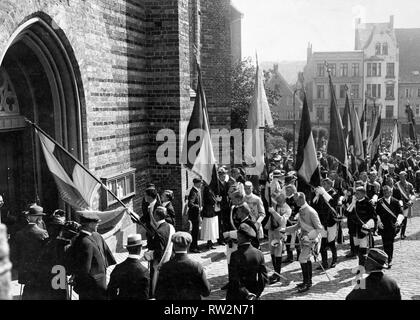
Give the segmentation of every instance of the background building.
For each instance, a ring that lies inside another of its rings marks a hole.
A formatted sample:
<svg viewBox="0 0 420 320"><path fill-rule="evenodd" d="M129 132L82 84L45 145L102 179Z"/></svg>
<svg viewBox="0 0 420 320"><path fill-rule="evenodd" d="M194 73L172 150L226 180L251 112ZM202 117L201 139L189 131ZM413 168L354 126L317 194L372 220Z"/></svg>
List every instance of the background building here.
<svg viewBox="0 0 420 320"><path fill-rule="evenodd" d="M211 125L230 128L230 67L232 63L231 25L234 14L229 0L204 1L200 0L91 0L58 0L18 0L3 2L0 7L0 141L0 188L9 210L17 212L39 197L41 204L48 213L65 204L59 199L55 184L47 168L37 140L31 128L25 126L24 116L35 122L60 143L112 189L119 192L123 201L140 213L143 192L147 183L153 182L160 191L167 189L174 189L178 228L180 224L182 200L190 187L192 178L179 163L159 165L156 160L156 150L160 143L155 140L159 129L169 128L177 134L177 145L182 144L182 124L188 121L192 109L196 81L195 54L201 63ZM123 243L123 233L111 235L108 241L114 247ZM122 228L128 230L135 228L128 217L124 219ZM107 198L101 200L101 210L113 207ZM241 29L235 28L234 35Z"/></svg>
<svg viewBox="0 0 420 320"><path fill-rule="evenodd" d="M361 112L363 104L363 52L359 51L327 52L312 52L312 46L309 44L307 56L307 64L304 69L305 87L307 94L311 118L313 123L325 127L329 130L330 114L330 90L328 74L324 64L327 62L331 71L332 80L339 109L342 115L345 107L346 88L347 88L351 106L353 101L357 111Z"/></svg>

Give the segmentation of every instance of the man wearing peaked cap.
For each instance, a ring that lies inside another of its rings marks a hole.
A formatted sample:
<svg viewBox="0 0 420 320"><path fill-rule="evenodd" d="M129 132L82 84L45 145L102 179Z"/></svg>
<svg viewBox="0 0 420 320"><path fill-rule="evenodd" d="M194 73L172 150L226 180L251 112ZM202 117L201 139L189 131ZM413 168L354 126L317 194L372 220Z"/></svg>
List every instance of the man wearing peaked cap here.
<svg viewBox="0 0 420 320"><path fill-rule="evenodd" d="M401 296L400 289L395 281L384 274L383 270L386 266L388 258L387 254L382 250L375 248L369 249L369 251L365 265L365 271L369 274L367 278L358 280L361 282L349 293L345 300L401 300Z"/></svg>
<svg viewBox="0 0 420 320"><path fill-rule="evenodd" d="M237 234L238 240L238 249L231 254L230 262L228 267L229 281L227 291L226 300L254 300L259 298L263 291L268 281L267 271L265 265L264 256L260 250L251 245L251 240L257 236L257 232L252 226L247 223L241 223L238 228Z"/></svg>
<svg viewBox="0 0 420 320"><path fill-rule="evenodd" d="M96 211L78 211L81 225L79 234L75 240L71 250L71 263L69 267L70 273L74 275L74 289L79 295L79 300L104 300L107 298L106 291L106 273L107 267L116 263L111 251L106 243L100 234L96 232L100 219Z"/></svg>
<svg viewBox="0 0 420 320"><path fill-rule="evenodd" d="M177 232L171 237L174 247L173 247L175 254L174 258L164 264L161 268L157 282L155 295L157 300L201 300L202 296L206 297L210 295L211 288L203 268L199 263L188 258L188 248L192 242L192 238L190 234L185 232Z"/></svg>
<svg viewBox="0 0 420 320"><path fill-rule="evenodd" d="M193 239L191 246L191 252L195 253L199 253L200 251L198 247L199 230L200 218L203 207L202 190L201 191L202 185L202 178L194 178L193 181L194 184L189 193L188 198L188 218L191 222L192 226L191 234Z"/></svg>
<svg viewBox="0 0 420 320"><path fill-rule="evenodd" d="M126 248L129 254L126 260L115 267L110 276L110 279L107 290L107 295L110 300L147 300L149 297L149 291L150 275L148 269L144 267L140 261L141 257L142 242L142 238L140 234L132 234L127 237L127 243Z"/></svg>

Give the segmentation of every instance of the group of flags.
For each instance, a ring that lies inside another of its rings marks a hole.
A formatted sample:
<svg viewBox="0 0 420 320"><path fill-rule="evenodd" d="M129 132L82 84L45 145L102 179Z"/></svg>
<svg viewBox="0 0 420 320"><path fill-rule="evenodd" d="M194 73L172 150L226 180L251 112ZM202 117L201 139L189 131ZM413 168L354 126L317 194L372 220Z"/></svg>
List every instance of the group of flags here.
<svg viewBox="0 0 420 320"><path fill-rule="evenodd" d="M330 90L330 127L327 153L336 159L342 167L344 174L352 172L354 174L369 155L372 165L378 154L381 138L381 111L372 120L370 134L368 134L366 101L360 120L353 101L351 107L347 92L345 103L344 113L341 118L330 73L328 73ZM77 210L91 210L103 189L110 193L123 205L116 195L110 190L79 161L64 148L35 124L31 123L40 140L45 159L58 188L61 199ZM190 170L197 174L210 186L215 186L217 179L217 162L214 155L211 137L209 118L200 67L198 66L198 80L195 101L186 132L182 152L182 163ZM253 161L258 172L263 172L262 166L267 165L264 134L262 129L274 126L264 87L262 72L257 63L253 100L250 107L247 128L252 134L245 135L245 159L248 164ZM320 171L315 144L312 132L310 114L305 92L303 91L303 97L302 116L300 126L295 167L299 180L310 186L320 186ZM402 146L397 123L395 121L390 152L395 152ZM102 223L115 226L116 220L121 220L117 213L109 212L104 212L101 217ZM412 109L408 106L406 111L408 115L410 130L410 137L416 142L415 121ZM191 132L198 129L199 134L198 141L188 139ZM141 224L134 212L129 211L133 220Z"/></svg>

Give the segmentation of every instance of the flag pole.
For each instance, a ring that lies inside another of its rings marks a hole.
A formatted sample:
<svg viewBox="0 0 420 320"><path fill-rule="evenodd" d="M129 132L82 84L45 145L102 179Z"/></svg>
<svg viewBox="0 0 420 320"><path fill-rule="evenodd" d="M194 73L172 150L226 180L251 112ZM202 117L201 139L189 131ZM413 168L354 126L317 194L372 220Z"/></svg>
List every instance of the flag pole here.
<svg viewBox="0 0 420 320"><path fill-rule="evenodd" d="M127 207L116 195L103 184L103 182L96 177L76 158L69 152L63 146L57 142L47 133L36 124L28 119L26 118L25 117L25 121L31 125L37 130L47 137L47 138L53 142L64 152L73 160L78 164L94 179L108 192L125 208L128 209L128 212L133 220L137 223L145 228L145 230L150 231L148 227L147 227L140 221L138 217L134 216L132 210Z"/></svg>

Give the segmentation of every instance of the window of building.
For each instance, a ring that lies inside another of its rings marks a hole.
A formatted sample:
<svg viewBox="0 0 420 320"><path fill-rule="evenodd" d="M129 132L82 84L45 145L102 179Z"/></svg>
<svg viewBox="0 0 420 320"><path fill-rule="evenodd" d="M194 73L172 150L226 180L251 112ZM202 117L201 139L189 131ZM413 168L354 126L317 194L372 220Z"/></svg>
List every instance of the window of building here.
<svg viewBox="0 0 420 320"><path fill-rule="evenodd" d="M352 76L355 77L359 76L359 64L357 63L352 63Z"/></svg>
<svg viewBox="0 0 420 320"><path fill-rule="evenodd" d="M387 119L392 119L394 115L394 106L392 105L387 105L386 108L386 113L385 115Z"/></svg>
<svg viewBox="0 0 420 320"><path fill-rule="evenodd" d="M331 76L336 76L336 64L329 64L329 67L331 71Z"/></svg>
<svg viewBox="0 0 420 320"><path fill-rule="evenodd" d="M372 96L372 86L371 84L367 84L366 90L366 94L368 97Z"/></svg>
<svg viewBox="0 0 420 320"><path fill-rule="evenodd" d="M405 90L405 97L408 98L410 97L410 91L407 87Z"/></svg>
<svg viewBox="0 0 420 320"><path fill-rule="evenodd" d="M343 77L347 77L348 75L348 65L347 63L344 63L340 64L340 75Z"/></svg>
<svg viewBox="0 0 420 320"><path fill-rule="evenodd" d="M381 63L367 63L367 76L370 77L381 76Z"/></svg>
<svg viewBox="0 0 420 320"><path fill-rule="evenodd" d="M366 67L367 72L367 76L369 77L372 76L372 63L367 63L367 69Z"/></svg>
<svg viewBox="0 0 420 320"><path fill-rule="evenodd" d="M394 72L394 67L395 67L394 63L387 63L386 76L386 77L390 78L394 78L395 77Z"/></svg>
<svg viewBox="0 0 420 320"><path fill-rule="evenodd" d="M416 104L416 116L419 116L420 114L420 105L418 104Z"/></svg>
<svg viewBox="0 0 420 320"><path fill-rule="evenodd" d="M322 121L324 121L324 108L322 107L318 107L317 110L317 120Z"/></svg>
<svg viewBox="0 0 420 320"><path fill-rule="evenodd" d="M317 98L320 99L324 99L324 85L317 85Z"/></svg>
<svg viewBox="0 0 420 320"><path fill-rule="evenodd" d="M136 192L135 185L135 169L130 169L126 171L114 176L110 177L101 178L102 182L121 200L134 196ZM113 196L109 192L103 191L107 195L102 198L106 199L106 203L103 207L107 207L117 202Z"/></svg>
<svg viewBox="0 0 420 320"><path fill-rule="evenodd" d="M381 63L378 63L377 66L377 76L381 76Z"/></svg>
<svg viewBox="0 0 420 320"><path fill-rule="evenodd" d="M351 85L351 91L352 97L356 99L359 98L359 85L355 84L356 85Z"/></svg>
<svg viewBox="0 0 420 320"><path fill-rule="evenodd" d="M324 77L325 75L325 68L324 64L317 64L317 76L320 77Z"/></svg>
<svg viewBox="0 0 420 320"><path fill-rule="evenodd" d="M376 43L375 48L375 55L381 55L381 45L380 43Z"/></svg>
<svg viewBox="0 0 420 320"><path fill-rule="evenodd" d="M345 98L346 92L346 85L340 85L340 97L341 99Z"/></svg>
<svg viewBox="0 0 420 320"><path fill-rule="evenodd" d="M383 43L382 46L382 55L388 55L388 45L387 43Z"/></svg>
<svg viewBox="0 0 420 320"><path fill-rule="evenodd" d="M418 90L418 97L420 97L420 87Z"/></svg>
<svg viewBox="0 0 420 320"><path fill-rule="evenodd" d="M394 99L394 84L387 84L386 87L386 99Z"/></svg>

